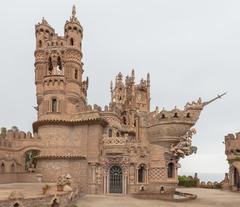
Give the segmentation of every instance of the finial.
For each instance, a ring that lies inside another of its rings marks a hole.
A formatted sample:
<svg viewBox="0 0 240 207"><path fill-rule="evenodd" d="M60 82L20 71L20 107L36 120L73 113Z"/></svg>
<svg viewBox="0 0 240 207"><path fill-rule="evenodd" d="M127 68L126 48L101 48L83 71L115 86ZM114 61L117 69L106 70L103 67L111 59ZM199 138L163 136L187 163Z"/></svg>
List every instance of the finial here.
<svg viewBox="0 0 240 207"><path fill-rule="evenodd" d="M75 17L76 13L76 9L75 5L73 5L72 10L72 17Z"/></svg>
<svg viewBox="0 0 240 207"><path fill-rule="evenodd" d="M219 95L213 99L207 102L205 102L204 101L203 106L205 106L217 100L218 99L222 98L223 96L227 94L227 92L224 93L220 95Z"/></svg>
<svg viewBox="0 0 240 207"><path fill-rule="evenodd" d="M132 71L132 77L135 77L135 72L133 68Z"/></svg>
<svg viewBox="0 0 240 207"><path fill-rule="evenodd" d="M110 85L110 89L112 93L113 90L113 82L111 80Z"/></svg>
<svg viewBox="0 0 240 207"><path fill-rule="evenodd" d="M150 75L151 74L147 73L147 85L150 86Z"/></svg>

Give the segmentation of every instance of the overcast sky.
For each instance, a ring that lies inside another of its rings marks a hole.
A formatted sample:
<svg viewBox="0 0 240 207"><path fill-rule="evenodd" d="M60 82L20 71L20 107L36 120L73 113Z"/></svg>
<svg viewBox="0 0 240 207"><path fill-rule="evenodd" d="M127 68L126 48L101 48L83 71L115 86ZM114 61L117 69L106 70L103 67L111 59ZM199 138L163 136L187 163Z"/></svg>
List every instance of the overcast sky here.
<svg viewBox="0 0 240 207"><path fill-rule="evenodd" d="M239 96L240 60L240 1L220 0L164 0L81 0L77 1L65 0L43 0L39 1L25 0L1 1L0 14L0 39L1 43L0 52L0 73L1 77L0 86L0 126L10 127L16 125L22 130L32 130L31 123L36 120L36 113L33 108L36 104L34 78L34 54L35 40L34 27L44 16L59 35L63 35L63 27L66 20L70 17L73 3L77 9L77 15L84 29L83 49L85 77L89 75L90 83L88 94L88 100L90 104L96 103L103 106L109 103L110 95L109 88L110 82L120 70L125 75L130 73L134 67L137 79L146 78L147 72L151 74L151 106L153 110L156 106L172 109L175 105L181 108L189 101L196 100L201 96L204 100L208 100L225 91L229 92L224 98L213 103L204 110L196 127L198 133L194 137L193 142L198 148L198 153L182 160L180 172L216 172L223 173L228 170L223 141L226 134L230 132L236 132L240 130L240 100Z"/></svg>

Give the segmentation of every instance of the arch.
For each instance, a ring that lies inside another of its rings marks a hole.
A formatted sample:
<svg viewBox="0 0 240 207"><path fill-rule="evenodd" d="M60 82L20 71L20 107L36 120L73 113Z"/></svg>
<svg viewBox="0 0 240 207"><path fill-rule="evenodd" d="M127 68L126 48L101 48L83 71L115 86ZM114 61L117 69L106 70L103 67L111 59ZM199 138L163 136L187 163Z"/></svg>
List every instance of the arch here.
<svg viewBox="0 0 240 207"><path fill-rule="evenodd" d="M1 173L5 173L5 166L4 162L2 162L1 167Z"/></svg>
<svg viewBox="0 0 240 207"><path fill-rule="evenodd" d="M168 169L167 167L168 173L168 178L174 178L175 176L174 167L174 163L170 162L168 165Z"/></svg>
<svg viewBox="0 0 240 207"><path fill-rule="evenodd" d="M112 129L109 129L108 132L108 137L112 137Z"/></svg>
<svg viewBox="0 0 240 207"><path fill-rule="evenodd" d="M118 131L116 134L116 137L120 137L120 133Z"/></svg>
<svg viewBox="0 0 240 207"><path fill-rule="evenodd" d="M70 45L73 46L74 44L74 39L72 38L70 38Z"/></svg>
<svg viewBox="0 0 240 207"><path fill-rule="evenodd" d="M140 164L138 168L138 183L145 183L146 181L146 165L144 164Z"/></svg>
<svg viewBox="0 0 240 207"><path fill-rule="evenodd" d="M52 203L51 206L52 207L59 207L60 206L58 200L55 198Z"/></svg>
<svg viewBox="0 0 240 207"><path fill-rule="evenodd" d="M189 113L187 113L186 117L189 118L191 118L191 114Z"/></svg>
<svg viewBox="0 0 240 207"><path fill-rule="evenodd" d="M14 207L20 207L20 205L17 201L13 206Z"/></svg>
<svg viewBox="0 0 240 207"><path fill-rule="evenodd" d="M123 179L122 178L123 175L121 167L117 165L113 165L109 170L109 192L112 193L122 193L123 189L122 188L123 185L122 184Z"/></svg>
<svg viewBox="0 0 240 207"><path fill-rule="evenodd" d="M16 169L15 168L15 164L13 162L11 165L11 172L14 173Z"/></svg>

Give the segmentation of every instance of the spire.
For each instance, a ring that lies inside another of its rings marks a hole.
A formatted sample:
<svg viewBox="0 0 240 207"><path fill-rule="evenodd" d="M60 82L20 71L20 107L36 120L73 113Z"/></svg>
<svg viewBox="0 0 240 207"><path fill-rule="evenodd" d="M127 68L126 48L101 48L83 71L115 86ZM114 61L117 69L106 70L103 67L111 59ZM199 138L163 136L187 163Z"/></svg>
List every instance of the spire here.
<svg viewBox="0 0 240 207"><path fill-rule="evenodd" d="M75 5L73 5L72 10L72 17L75 18L76 14L76 9Z"/></svg>
<svg viewBox="0 0 240 207"><path fill-rule="evenodd" d="M148 72L147 77L147 86L150 86L150 74Z"/></svg>

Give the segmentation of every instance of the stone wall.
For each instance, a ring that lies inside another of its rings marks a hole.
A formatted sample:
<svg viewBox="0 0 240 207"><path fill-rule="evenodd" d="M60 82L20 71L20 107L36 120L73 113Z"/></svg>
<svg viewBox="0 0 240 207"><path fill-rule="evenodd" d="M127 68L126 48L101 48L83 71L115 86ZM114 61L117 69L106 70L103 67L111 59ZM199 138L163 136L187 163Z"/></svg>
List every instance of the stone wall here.
<svg viewBox="0 0 240 207"><path fill-rule="evenodd" d="M15 183L19 182L28 183L38 182L37 177L35 173L30 173L32 174L28 173L3 173L2 175L1 173L0 180L0 184L9 183Z"/></svg>
<svg viewBox="0 0 240 207"><path fill-rule="evenodd" d="M81 192L87 192L87 161L84 159L40 159L38 162L38 169L41 173L43 177L42 176L42 181L45 182L56 182L58 177L62 175L70 174L74 183L79 186Z"/></svg>

